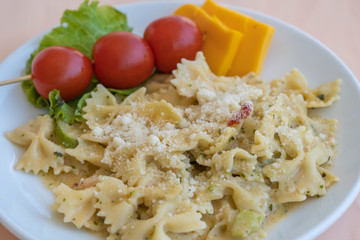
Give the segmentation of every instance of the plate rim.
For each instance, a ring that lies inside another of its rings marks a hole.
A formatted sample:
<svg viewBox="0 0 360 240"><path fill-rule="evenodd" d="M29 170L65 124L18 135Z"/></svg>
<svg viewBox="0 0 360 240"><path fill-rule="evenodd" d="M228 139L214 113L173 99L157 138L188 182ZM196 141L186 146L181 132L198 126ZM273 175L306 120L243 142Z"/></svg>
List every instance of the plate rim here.
<svg viewBox="0 0 360 240"><path fill-rule="evenodd" d="M234 5L226 3L221 3L219 4L243 13L257 16L257 15L283 25L308 39L309 41L313 42L331 55L341 66L355 83L357 87L358 92L360 92L360 83L354 74L341 58L340 58L329 48L323 43L308 33L293 25L271 15L266 14L259 11ZM311 239L315 238L325 231L339 219L354 201L359 194L360 190L360 175L356 182L348 193L347 195L337 208L332 210L329 216L301 235L296 239ZM6 217L0 208L0 223L19 239L34 239L32 235L25 231L23 229L17 222L11 221ZM137 5L142 5L147 4L151 5L162 4L167 4L171 5L191 3L200 5L203 1L188 1L174 0L174 1L158 0L154 1L141 1L112 5L114 7L118 9L125 6L129 6L133 7ZM27 48L30 43L39 41L42 37L45 34L54 27L46 30L41 33L34 36L26 41L18 47L0 63L0 67L5 64L15 55L20 51ZM57 24L53 27L59 26Z"/></svg>

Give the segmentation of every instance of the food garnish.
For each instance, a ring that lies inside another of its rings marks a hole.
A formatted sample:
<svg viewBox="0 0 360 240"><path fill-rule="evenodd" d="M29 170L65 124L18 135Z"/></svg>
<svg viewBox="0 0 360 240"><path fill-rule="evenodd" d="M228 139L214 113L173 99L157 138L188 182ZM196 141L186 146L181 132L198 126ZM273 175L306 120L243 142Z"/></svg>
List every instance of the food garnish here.
<svg viewBox="0 0 360 240"><path fill-rule="evenodd" d="M113 32L103 36L96 41L93 48L94 71L95 75L101 84L102 83L106 87L118 89L126 89L134 87L144 82L152 73L155 66L153 53L148 43L142 38L132 33L126 32Z"/></svg>
<svg viewBox="0 0 360 240"><path fill-rule="evenodd" d="M234 58L240 41L241 41L242 35L241 33L230 28L224 25L219 19L214 16L209 15L200 7L196 5L192 4L185 4L176 10L174 14L187 17L191 19L196 23L203 35L203 52L211 69L215 74L220 75L226 75L230 68Z"/></svg>
<svg viewBox="0 0 360 240"><path fill-rule="evenodd" d="M99 2L97 1L93 1L85 0L79 7L77 10L65 10L61 19L61 24L53 29L50 33L46 34L40 42L38 47L31 55L27 63L26 73L31 73L32 62L35 56L42 50L51 46L66 46L74 48L78 50L91 59L93 45L94 45L97 39L108 33L116 31L125 31L129 32L133 29L127 25L126 15L110 6L104 5L98 6ZM37 93L32 81L28 81L23 82L22 86L26 93L29 101L30 102L37 107L49 108L49 101L48 101ZM86 92L92 90L98 82L94 77ZM77 101L78 99L73 100Z"/></svg>
<svg viewBox="0 0 360 240"><path fill-rule="evenodd" d="M160 71L166 73L171 73L177 66L183 58L190 60L194 60L197 52L202 50L202 35L197 25L190 19L180 16L166 16L151 22L147 27L144 33L144 38L149 44L154 53L156 68Z"/></svg>
<svg viewBox="0 0 360 240"><path fill-rule="evenodd" d="M192 4L186 4L177 9L174 14L188 17L194 20L204 35L204 47L203 51L212 70L219 75L236 76L243 76L249 73L254 72L257 76L261 73L263 66L274 32L274 27L270 26L238 12L227 8L218 4L212 0L206 0L204 4L200 7Z"/></svg>
<svg viewBox="0 0 360 240"><path fill-rule="evenodd" d="M47 99L49 98L49 94L52 90L56 89L60 91L61 98L66 101L73 99L77 97L84 92L84 91L89 85L93 75L93 69L91 60L79 51L73 48L62 46L51 46L39 52L35 57L32 63L32 81L38 93L43 97Z"/></svg>

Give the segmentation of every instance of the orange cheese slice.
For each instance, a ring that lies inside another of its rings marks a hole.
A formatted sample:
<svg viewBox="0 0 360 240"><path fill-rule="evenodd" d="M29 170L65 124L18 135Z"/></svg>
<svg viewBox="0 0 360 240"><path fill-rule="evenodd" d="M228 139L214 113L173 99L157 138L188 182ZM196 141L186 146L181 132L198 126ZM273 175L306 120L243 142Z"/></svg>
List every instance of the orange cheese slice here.
<svg viewBox="0 0 360 240"><path fill-rule="evenodd" d="M233 62L238 51L239 45L243 37L242 33L227 26L216 16L211 16L208 14L201 8L193 4L185 4L176 10L174 14L184 16L190 18L196 23L203 35L203 48L202 50L209 66L213 73L217 75L226 75L230 69Z"/></svg>
<svg viewBox="0 0 360 240"><path fill-rule="evenodd" d="M253 72L257 75L261 74L263 66L275 29L271 26L267 25L234 10L229 9L219 5L212 0L206 0L202 7L203 10L211 16L217 16L220 21L226 26L232 29L243 33L243 37L240 43L233 62L229 70L225 75L232 76L236 76L234 75L242 76L247 74Z"/></svg>

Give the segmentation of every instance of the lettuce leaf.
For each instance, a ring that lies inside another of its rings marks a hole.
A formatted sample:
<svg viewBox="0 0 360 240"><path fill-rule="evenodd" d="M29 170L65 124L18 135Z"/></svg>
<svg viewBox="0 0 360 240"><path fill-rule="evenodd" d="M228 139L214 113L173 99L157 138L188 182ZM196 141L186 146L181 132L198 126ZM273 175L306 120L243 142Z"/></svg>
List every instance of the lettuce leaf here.
<svg viewBox="0 0 360 240"><path fill-rule="evenodd" d="M77 10L66 10L63 14L60 26L54 28L50 33L46 34L40 42L39 46L31 55L27 62L26 69L26 73L31 73L31 65L34 58L39 52L45 48L56 45L60 45L72 47L80 51L90 58L93 46L97 39L108 33L116 31L132 31L132 28L128 26L126 15L111 7L106 5L98 6L99 1L93 1L85 0ZM31 80L22 82L22 87L25 91L28 98L29 102L38 107L48 108L50 104L47 100L38 94Z"/></svg>

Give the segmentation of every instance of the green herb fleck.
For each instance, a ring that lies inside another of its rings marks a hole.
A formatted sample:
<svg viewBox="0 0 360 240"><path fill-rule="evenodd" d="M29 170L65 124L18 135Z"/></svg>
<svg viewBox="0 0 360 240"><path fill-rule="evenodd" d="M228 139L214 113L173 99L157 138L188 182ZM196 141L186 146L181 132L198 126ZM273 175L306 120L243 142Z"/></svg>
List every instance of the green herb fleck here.
<svg viewBox="0 0 360 240"><path fill-rule="evenodd" d="M273 211L273 204L270 204L269 206L269 210L272 211Z"/></svg>
<svg viewBox="0 0 360 240"><path fill-rule="evenodd" d="M63 153L59 152L55 151L57 152L54 152L54 155L57 157L63 157Z"/></svg>
<svg viewBox="0 0 360 240"><path fill-rule="evenodd" d="M325 95L323 94L319 94L317 97L321 100L323 101L325 99Z"/></svg>

